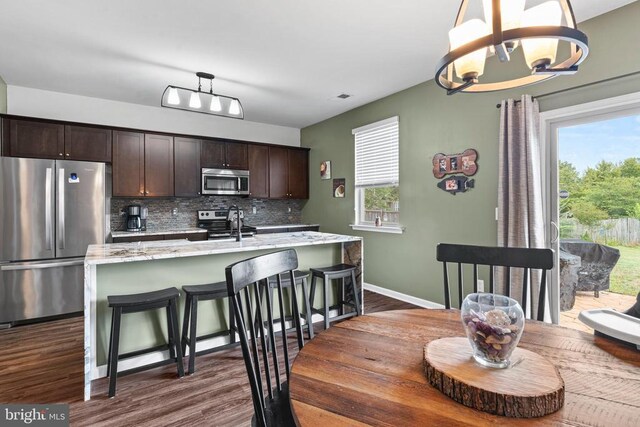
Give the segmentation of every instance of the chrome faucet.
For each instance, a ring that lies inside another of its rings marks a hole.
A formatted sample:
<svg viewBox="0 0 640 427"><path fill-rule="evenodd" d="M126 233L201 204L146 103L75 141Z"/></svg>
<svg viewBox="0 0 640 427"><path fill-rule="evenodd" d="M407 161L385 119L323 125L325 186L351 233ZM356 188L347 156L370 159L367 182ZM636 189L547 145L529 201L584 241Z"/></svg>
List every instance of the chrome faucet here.
<svg viewBox="0 0 640 427"><path fill-rule="evenodd" d="M232 220L231 214L232 210L236 211L235 215L236 225L236 239L237 243L242 241L241 222L240 213L240 209L237 205L233 205L229 207L228 216Z"/></svg>

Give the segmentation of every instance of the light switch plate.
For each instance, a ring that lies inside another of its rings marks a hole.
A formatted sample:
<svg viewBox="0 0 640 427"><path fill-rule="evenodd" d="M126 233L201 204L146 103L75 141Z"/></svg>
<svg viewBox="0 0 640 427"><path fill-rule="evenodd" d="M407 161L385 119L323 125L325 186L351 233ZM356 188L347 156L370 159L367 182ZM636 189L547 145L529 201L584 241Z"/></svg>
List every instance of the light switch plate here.
<svg viewBox="0 0 640 427"><path fill-rule="evenodd" d="M252 213L255 214L257 213L257 209L254 205L252 208Z"/></svg>

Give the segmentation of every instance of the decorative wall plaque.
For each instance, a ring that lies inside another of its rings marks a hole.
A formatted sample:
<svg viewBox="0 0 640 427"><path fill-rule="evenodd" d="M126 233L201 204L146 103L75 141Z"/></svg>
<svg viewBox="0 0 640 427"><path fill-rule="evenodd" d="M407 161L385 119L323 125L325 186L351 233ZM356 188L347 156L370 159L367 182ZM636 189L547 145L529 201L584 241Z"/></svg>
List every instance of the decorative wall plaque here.
<svg viewBox="0 0 640 427"><path fill-rule="evenodd" d="M449 155L441 153L436 154L433 158L433 173L435 178L441 178L448 174L461 173L467 176L471 176L475 175L478 169L477 158L478 160L478 152L474 149L468 149L461 153Z"/></svg>

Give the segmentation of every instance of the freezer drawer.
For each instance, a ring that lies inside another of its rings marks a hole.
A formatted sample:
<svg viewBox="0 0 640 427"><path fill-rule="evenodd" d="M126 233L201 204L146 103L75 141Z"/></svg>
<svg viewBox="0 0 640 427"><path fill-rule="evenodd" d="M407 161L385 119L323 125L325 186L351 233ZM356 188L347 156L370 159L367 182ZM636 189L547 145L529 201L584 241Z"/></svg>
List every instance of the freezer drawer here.
<svg viewBox="0 0 640 427"><path fill-rule="evenodd" d="M76 258L18 263L6 263L0 264L0 324L83 311L83 306L84 258Z"/></svg>

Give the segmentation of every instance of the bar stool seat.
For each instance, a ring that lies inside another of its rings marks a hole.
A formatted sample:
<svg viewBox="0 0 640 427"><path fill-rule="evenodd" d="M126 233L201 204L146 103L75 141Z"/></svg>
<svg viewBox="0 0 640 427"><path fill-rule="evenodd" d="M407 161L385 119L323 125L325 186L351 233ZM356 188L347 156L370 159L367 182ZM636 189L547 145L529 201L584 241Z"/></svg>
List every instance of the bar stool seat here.
<svg viewBox="0 0 640 427"><path fill-rule="evenodd" d="M343 263L326 267L312 268L310 270L312 277L311 283L310 300L312 312L320 314L324 317L324 322L325 330L329 328L331 322L333 322L355 316L361 315L361 310L360 295L357 288L355 272L357 267L353 265ZM329 293L331 281L341 279L338 305L329 306ZM316 284L316 279L323 279L323 287L324 305L322 309L317 309L313 308L314 304ZM338 316L329 317L330 308L338 308L339 312ZM344 313L344 306L349 306L353 308L352 312Z"/></svg>
<svg viewBox="0 0 640 427"><path fill-rule="evenodd" d="M310 302L310 295L308 291L307 283L309 276L308 272L298 270L294 270L294 279L297 285L301 285L303 291L304 313L300 313L300 317L305 320L306 324L302 325L303 329L307 329L308 338L309 340L313 339L314 335L312 317L312 306ZM269 301L274 302L274 290L277 289L277 278L274 276L269 278L268 285L269 287L270 297ZM282 289L291 288L291 281L288 274L280 275ZM274 323L281 320L279 318L277 319L273 319ZM292 330L294 328L289 328L287 332Z"/></svg>
<svg viewBox="0 0 640 427"><path fill-rule="evenodd" d="M189 347L189 366L188 371L191 376L195 371L195 357L201 355L219 351L229 348L236 345L236 329L234 319L234 314L231 299L228 300L229 312L228 325L228 329L205 335L197 336L197 324L198 302L226 298L228 295L226 282L217 282L217 283L194 285L185 285L181 287L185 294L185 304L181 340L182 354L186 354L187 347ZM229 335L229 343L224 345L211 348L199 351L196 350L197 342L202 340Z"/></svg>
<svg viewBox="0 0 640 427"><path fill-rule="evenodd" d="M109 378L109 397L115 396L118 371L118 361L124 359L159 350L168 348L170 353L169 359L143 367L120 372L121 375L155 367L170 363L177 363L178 377L184 377L182 358L182 353L179 343L177 312L177 303L180 294L178 289L173 287L161 290L143 293L124 295L115 295L107 297L109 307L113 308L107 367L107 374ZM146 311L159 308L166 308L166 312L168 336L168 343L151 349L141 350L121 355L119 353L119 343L122 314Z"/></svg>

